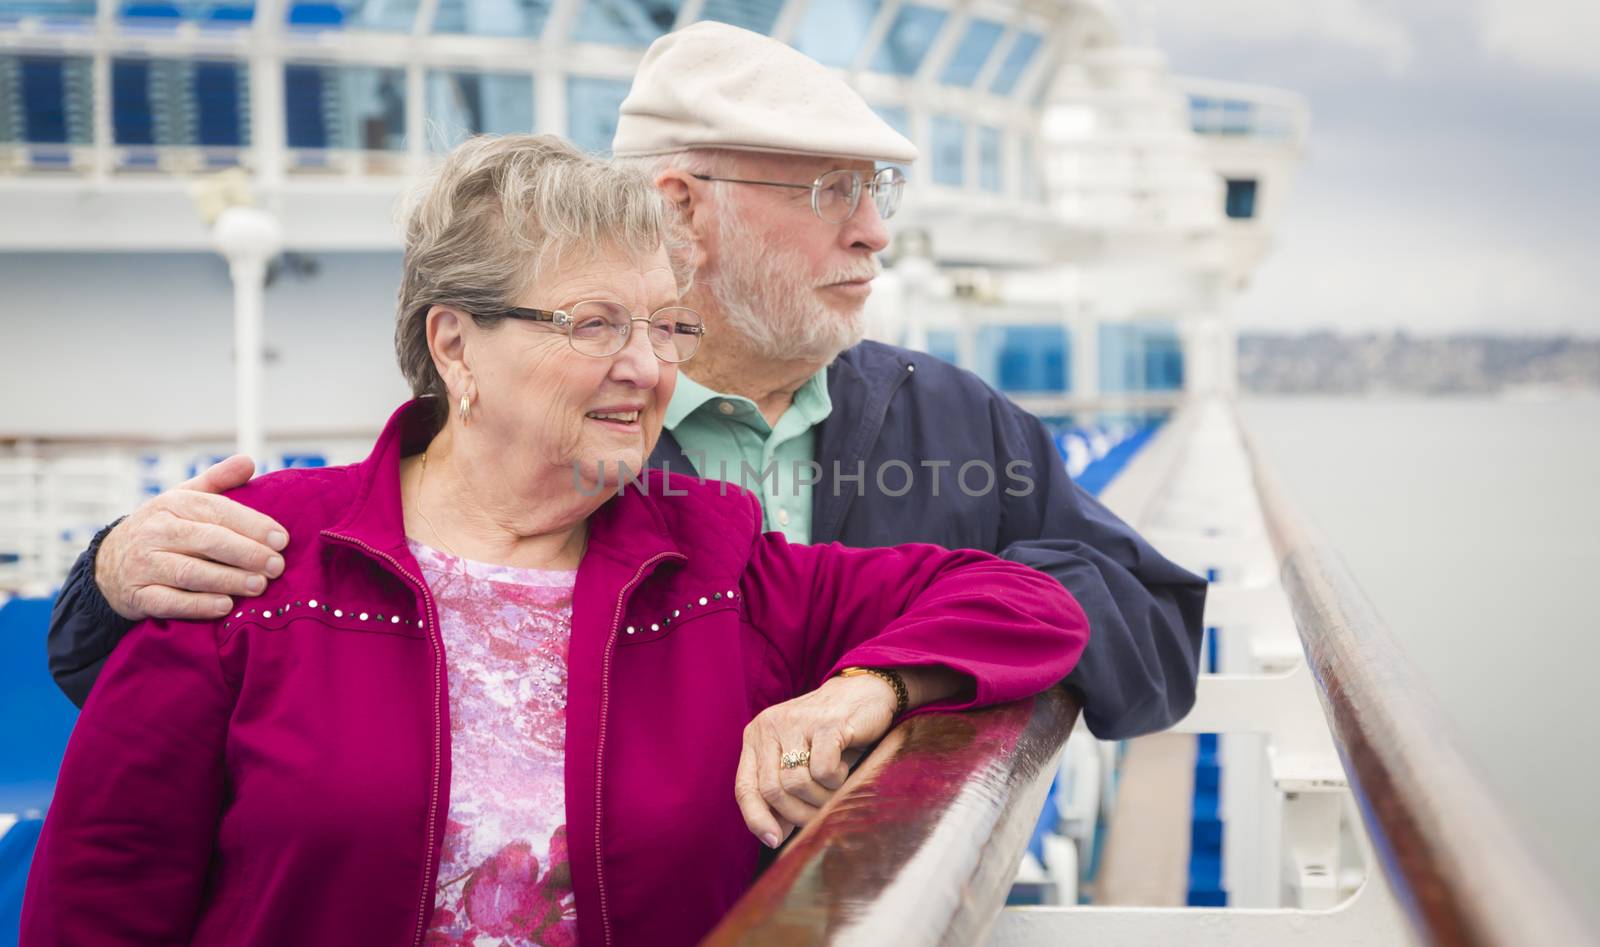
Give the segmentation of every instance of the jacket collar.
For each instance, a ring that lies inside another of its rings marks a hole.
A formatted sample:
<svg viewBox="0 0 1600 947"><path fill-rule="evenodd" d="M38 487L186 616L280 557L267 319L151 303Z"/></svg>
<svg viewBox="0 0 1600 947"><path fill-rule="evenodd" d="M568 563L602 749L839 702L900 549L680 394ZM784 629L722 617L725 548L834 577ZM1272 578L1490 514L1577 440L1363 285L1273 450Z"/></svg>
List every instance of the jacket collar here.
<svg viewBox="0 0 1600 947"><path fill-rule="evenodd" d="M398 557L401 562L409 561L399 476L401 458L423 451L440 428L435 399L423 398L404 403L391 416L368 457L354 467L358 489L344 517L326 531ZM661 552L682 555L656 499L663 493L666 478L657 470L641 475L642 491L631 482L589 517L588 551L626 568L635 567Z"/></svg>
<svg viewBox="0 0 1600 947"><path fill-rule="evenodd" d="M391 553L405 551L406 539L399 476L400 459L425 449L440 427L437 399L421 398L406 402L393 412L368 456L353 468L357 479L357 491L344 517L324 532L350 539L377 550Z"/></svg>

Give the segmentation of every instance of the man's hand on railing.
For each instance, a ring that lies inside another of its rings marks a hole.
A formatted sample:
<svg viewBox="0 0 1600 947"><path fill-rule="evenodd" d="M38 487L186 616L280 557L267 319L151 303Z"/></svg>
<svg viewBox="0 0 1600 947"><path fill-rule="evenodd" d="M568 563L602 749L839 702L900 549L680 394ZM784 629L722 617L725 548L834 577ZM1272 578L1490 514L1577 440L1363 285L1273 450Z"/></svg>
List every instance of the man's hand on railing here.
<svg viewBox="0 0 1600 947"><path fill-rule="evenodd" d="M104 537L95 560L95 582L114 611L131 621L147 618L203 619L221 616L234 606L231 597L261 594L268 580L282 574L284 563L280 553L287 544L287 531L274 520L217 494L247 483L255 470L251 458L236 454L145 503Z"/></svg>

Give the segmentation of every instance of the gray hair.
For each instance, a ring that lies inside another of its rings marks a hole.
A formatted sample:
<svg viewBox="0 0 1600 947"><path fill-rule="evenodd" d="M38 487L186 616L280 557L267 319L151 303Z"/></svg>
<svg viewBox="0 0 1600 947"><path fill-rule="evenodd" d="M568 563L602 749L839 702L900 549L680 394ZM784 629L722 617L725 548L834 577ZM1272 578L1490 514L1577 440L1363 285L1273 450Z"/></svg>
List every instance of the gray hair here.
<svg viewBox="0 0 1600 947"><path fill-rule="evenodd" d="M681 170L693 174L705 174L715 176L734 176L737 171L737 153L728 149L696 148L656 155L616 157L612 164L637 172L653 182L664 172L670 170ZM727 186L722 182L708 182L720 200Z"/></svg>
<svg viewBox="0 0 1600 947"><path fill-rule="evenodd" d="M667 203L645 175L585 153L559 137L548 135L475 136L455 148L417 186L403 209L405 249L395 340L399 367L416 396L447 394L427 344L426 319L432 306L447 306L471 314L478 325L488 328L504 319L494 314L514 306L516 298L549 267L559 267L568 253L585 260L601 249L616 249L644 258L667 246L681 290L689 278Z"/></svg>

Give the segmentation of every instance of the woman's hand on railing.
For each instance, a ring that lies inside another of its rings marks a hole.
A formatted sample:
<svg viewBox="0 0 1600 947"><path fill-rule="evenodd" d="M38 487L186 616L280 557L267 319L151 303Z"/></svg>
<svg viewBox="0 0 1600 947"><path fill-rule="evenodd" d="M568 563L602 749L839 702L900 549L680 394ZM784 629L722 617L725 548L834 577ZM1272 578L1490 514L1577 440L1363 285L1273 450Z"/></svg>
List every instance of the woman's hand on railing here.
<svg viewBox="0 0 1600 947"><path fill-rule="evenodd" d="M749 830L771 848L776 848L796 827L806 825L843 784L848 772L847 751L872 745L888 731L897 702L893 688L875 676L833 677L816 690L762 711L744 730L743 747L735 781L735 795Z"/></svg>
<svg viewBox="0 0 1600 947"><path fill-rule="evenodd" d="M836 945L868 943L980 944L1005 899L1050 787L1064 745L1078 714L1076 701L1060 687L1034 698L979 710L921 715L900 723L873 748L827 805L730 911L701 947L783 944ZM962 679L954 675L956 689L924 698L928 702L956 694Z"/></svg>
<svg viewBox="0 0 1600 947"><path fill-rule="evenodd" d="M832 678L810 693L765 709L745 728L743 747L735 781L735 796L751 832L774 849L797 827L807 825L843 784L860 751L881 739L892 724L898 698L892 686L875 674ZM967 679L954 671L939 667L913 667L896 669L907 689L909 709L949 697L962 688Z"/></svg>

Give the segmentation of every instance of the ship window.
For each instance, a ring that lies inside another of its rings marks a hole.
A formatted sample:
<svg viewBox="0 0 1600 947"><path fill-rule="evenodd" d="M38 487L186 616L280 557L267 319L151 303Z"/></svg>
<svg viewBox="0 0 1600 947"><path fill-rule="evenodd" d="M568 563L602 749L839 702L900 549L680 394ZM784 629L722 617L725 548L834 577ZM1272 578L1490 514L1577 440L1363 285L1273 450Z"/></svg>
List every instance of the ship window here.
<svg viewBox="0 0 1600 947"><path fill-rule="evenodd" d="M528 37L538 37L542 31L548 18L551 0L440 0L433 28L435 33Z"/></svg>
<svg viewBox="0 0 1600 947"><path fill-rule="evenodd" d="M770 33L783 6L783 0L706 0L700 15L700 19L721 22L764 34Z"/></svg>
<svg viewBox="0 0 1600 947"><path fill-rule="evenodd" d="M904 106L894 106L874 105L873 109L882 119L897 131L906 137L910 138L909 123L909 112Z"/></svg>
<svg viewBox="0 0 1600 947"><path fill-rule="evenodd" d="M0 6L0 24L9 24L14 23L26 17L37 17L49 21L75 21L92 19L96 13L96 3L92 0L31 0L25 3L8 2Z"/></svg>
<svg viewBox="0 0 1600 947"><path fill-rule="evenodd" d="M337 67L288 63L285 68L286 141L291 149L329 149L382 151L396 151L404 149L405 123L405 78L402 70L367 67Z"/></svg>
<svg viewBox="0 0 1600 947"><path fill-rule="evenodd" d="M937 184L955 187L961 187L965 178L964 162L966 125L959 119L951 116L935 115L930 124L932 153L932 181Z"/></svg>
<svg viewBox="0 0 1600 947"><path fill-rule="evenodd" d="M119 145L198 146L225 148L239 147L248 143L248 70L237 63L187 60L114 59L111 71L111 98L113 141ZM217 155L212 164L233 163L223 155Z"/></svg>
<svg viewBox="0 0 1600 947"><path fill-rule="evenodd" d="M446 151L471 135L528 133L534 130L534 93L532 76L518 74L432 71L428 74L426 105L430 149L437 152Z"/></svg>
<svg viewBox="0 0 1600 947"><path fill-rule="evenodd" d="M993 93L1001 95L1009 95L1014 89L1024 72L1034 59L1042 44L1042 38L1039 34L1031 32L1021 32L1014 40L997 72L991 87Z"/></svg>
<svg viewBox="0 0 1600 947"><path fill-rule="evenodd" d="M940 76L940 81L945 84L968 87L972 86L991 54L1003 32L1003 27L999 24L985 19L975 19L970 22L964 35Z"/></svg>
<svg viewBox="0 0 1600 947"><path fill-rule="evenodd" d="M1002 135L1000 129L980 126L978 130L979 162L979 185L981 189L994 193L1000 193L1002 189Z"/></svg>
<svg viewBox="0 0 1600 947"><path fill-rule="evenodd" d="M151 62L138 60L119 60L113 62L111 74L112 98L112 116L114 140L117 144L152 145L156 142L150 90Z"/></svg>
<svg viewBox="0 0 1600 947"><path fill-rule="evenodd" d="M124 0L119 9L119 15L126 27L141 28L175 26L184 21L200 22L209 27L225 28L248 25L253 19L254 3L235 1L220 3L203 0Z"/></svg>
<svg viewBox="0 0 1600 947"><path fill-rule="evenodd" d="M630 85L627 81L586 77L570 77L567 81L568 119L568 137L579 147L596 154L609 154L616 128L620 104L626 96Z"/></svg>
<svg viewBox="0 0 1600 947"><path fill-rule="evenodd" d="M808 7L792 41L794 47L824 65L845 68L853 64L865 40L868 31L879 10L879 0L815 0Z"/></svg>
<svg viewBox="0 0 1600 947"><path fill-rule="evenodd" d="M913 137L910 130L909 112L904 106L873 105L873 109L886 122L898 132L909 139ZM909 182L912 178L914 173L914 167L898 166Z"/></svg>
<svg viewBox="0 0 1600 947"><path fill-rule="evenodd" d="M1065 328L1054 325L989 325L979 328L979 349L990 354L993 381L1004 391L1034 392L1066 391L1068 387L1069 377L1070 340Z"/></svg>
<svg viewBox="0 0 1600 947"><path fill-rule="evenodd" d="M1226 184L1226 199L1225 210L1227 217L1234 219L1252 219L1255 215L1258 184L1255 179L1227 179Z"/></svg>
<svg viewBox="0 0 1600 947"><path fill-rule="evenodd" d="M308 31L348 29L393 32L406 32L411 29L417 12L418 0L295 0L288 9L287 24L294 29Z"/></svg>
<svg viewBox="0 0 1600 947"><path fill-rule="evenodd" d="M92 140L92 87L91 60L86 57L25 56L21 57L0 56L0 140L44 144L89 144Z"/></svg>
<svg viewBox="0 0 1600 947"><path fill-rule="evenodd" d="M1103 393L1122 393L1182 390L1184 377L1181 341L1175 327L1165 323L1143 323L1139 324L1104 324L1099 327L1099 381Z"/></svg>
<svg viewBox="0 0 1600 947"><path fill-rule="evenodd" d="M949 17L946 11L908 3L898 11L871 63L871 68L876 71L905 76L914 75Z"/></svg>
<svg viewBox="0 0 1600 947"><path fill-rule="evenodd" d="M583 6L574 35L578 41L642 48L671 30L677 18L681 0L589 0Z"/></svg>

